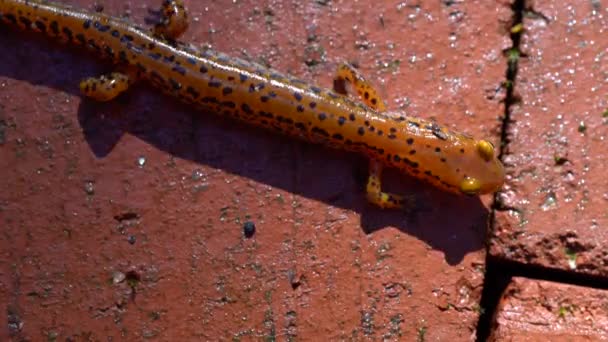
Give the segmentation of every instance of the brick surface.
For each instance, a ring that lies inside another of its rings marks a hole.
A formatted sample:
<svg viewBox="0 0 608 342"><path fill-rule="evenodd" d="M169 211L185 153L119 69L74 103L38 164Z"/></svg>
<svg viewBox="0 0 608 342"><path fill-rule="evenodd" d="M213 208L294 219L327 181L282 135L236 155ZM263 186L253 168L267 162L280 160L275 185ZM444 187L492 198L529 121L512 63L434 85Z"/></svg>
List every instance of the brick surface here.
<svg viewBox="0 0 608 342"><path fill-rule="evenodd" d="M608 190L605 175L605 160L608 100L608 9L598 3L586 1L534 1L529 4L531 10L525 18L522 48L525 57L521 59L516 86L521 102L515 105L511 113L512 121L508 133L510 142L505 160L509 175L508 183L501 198L507 210L497 214L497 227L491 242L490 253L505 259L604 276L608 274L608 255L604 247L608 236L604 228L608 223L606 208L608 201Z"/></svg>
<svg viewBox="0 0 608 342"><path fill-rule="evenodd" d="M494 331L489 341L498 341L605 341L608 337L608 317L605 312L608 302L606 290L594 289L545 281L541 281L523 278L514 278L504 292L496 312L494 322Z"/></svg>
<svg viewBox="0 0 608 342"><path fill-rule="evenodd" d="M475 333L483 275L483 248L490 198L463 198L444 194L410 178L387 173L387 187L416 195L421 207L414 215L378 211L365 203L363 192L366 164L363 158L287 139L190 109L143 86L113 103L101 105L80 100L76 85L81 78L109 70L89 56L0 28L0 134L0 167L4 181L0 183L1 279L9 332L15 339L120 338L134 340L153 337L162 340L292 338L307 340L323 337L338 339L470 340ZM328 87L337 63L347 60L359 64L362 72L377 83L390 108L406 110L408 114L437 119L463 131L498 142L505 61L501 53L509 44L506 28L511 13L507 2L426 2L422 3L322 1L187 1L193 22L184 39L198 45L208 44L231 55L246 56ZM148 6L157 7L157 1L103 1L105 12L130 14L134 21L142 22ZM256 235L244 239L242 225L247 219L256 223ZM71 1L76 6L93 8L93 1Z"/></svg>

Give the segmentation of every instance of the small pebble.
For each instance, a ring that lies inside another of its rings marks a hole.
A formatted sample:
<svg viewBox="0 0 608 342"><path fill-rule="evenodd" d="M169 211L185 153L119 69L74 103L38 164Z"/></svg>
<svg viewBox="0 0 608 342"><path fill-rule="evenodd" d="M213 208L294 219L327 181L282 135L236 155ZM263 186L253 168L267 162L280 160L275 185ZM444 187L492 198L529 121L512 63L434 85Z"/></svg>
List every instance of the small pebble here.
<svg viewBox="0 0 608 342"><path fill-rule="evenodd" d="M256 228L254 223L250 221L248 221L244 223L243 228L244 234L246 238L251 238L255 233Z"/></svg>

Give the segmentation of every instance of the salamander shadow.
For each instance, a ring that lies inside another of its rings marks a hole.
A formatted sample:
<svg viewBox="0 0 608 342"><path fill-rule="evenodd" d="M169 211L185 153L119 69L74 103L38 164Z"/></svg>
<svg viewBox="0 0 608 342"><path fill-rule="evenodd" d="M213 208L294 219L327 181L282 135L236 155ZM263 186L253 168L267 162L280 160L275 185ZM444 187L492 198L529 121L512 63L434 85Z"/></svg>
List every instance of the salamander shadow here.
<svg viewBox="0 0 608 342"><path fill-rule="evenodd" d="M425 242L432 248L443 252L448 263L453 265L460 263L466 254L483 248L488 215L479 198L449 195L411 178L387 170L384 188L393 192L413 195L417 206L409 213L379 210L366 203L364 191L367 163L363 157L297 141L202 112L164 96L159 96L157 91L144 86L135 89L111 103L101 104L85 100L81 102L77 116L88 145L99 159L107 156L124 133L134 135L170 155L229 172L303 197L317 200L332 206L360 212L362 229L369 234L386 227L394 227ZM108 70L100 68L88 55L76 54L19 34L6 35L0 28L0 45L6 47L0 60L0 75L77 94L79 79Z"/></svg>

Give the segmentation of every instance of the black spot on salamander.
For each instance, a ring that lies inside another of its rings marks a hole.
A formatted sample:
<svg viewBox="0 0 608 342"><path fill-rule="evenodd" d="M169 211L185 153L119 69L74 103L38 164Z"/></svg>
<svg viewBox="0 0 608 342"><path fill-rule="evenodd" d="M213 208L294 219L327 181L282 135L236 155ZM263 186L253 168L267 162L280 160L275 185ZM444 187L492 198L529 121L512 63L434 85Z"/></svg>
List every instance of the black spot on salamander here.
<svg viewBox="0 0 608 342"><path fill-rule="evenodd" d="M330 98L334 99L338 99L339 97L338 95L330 91L331 92L327 92L327 94Z"/></svg>
<svg viewBox="0 0 608 342"><path fill-rule="evenodd" d="M389 134L387 137L390 139L396 139L396 135L392 134Z"/></svg>
<svg viewBox="0 0 608 342"><path fill-rule="evenodd" d="M411 160L407 158L403 158L403 162L409 166L413 168L418 168L419 164L418 163Z"/></svg>
<svg viewBox="0 0 608 342"><path fill-rule="evenodd" d="M270 98L274 98L278 95L274 92L272 91L268 93L268 95Z"/></svg>
<svg viewBox="0 0 608 342"><path fill-rule="evenodd" d="M186 70L183 66L179 65L174 65L172 69L172 71L176 72L182 75L184 75L186 74Z"/></svg>
<svg viewBox="0 0 608 342"><path fill-rule="evenodd" d="M87 43L90 48L98 52L100 51L100 48L95 41L96 40L90 39L89 39Z"/></svg>
<svg viewBox="0 0 608 342"><path fill-rule="evenodd" d="M62 31L63 33L69 41L73 41L73 32L67 27L63 27Z"/></svg>
<svg viewBox="0 0 608 342"><path fill-rule="evenodd" d="M440 158L440 161L445 163L446 162L446 158L442 158L444 157Z"/></svg>
<svg viewBox="0 0 608 342"><path fill-rule="evenodd" d="M304 106L300 105L297 106L297 111L299 112L303 112L304 110Z"/></svg>
<svg viewBox="0 0 608 342"><path fill-rule="evenodd" d="M232 76L228 76L227 80L231 82L235 80L236 79Z"/></svg>
<svg viewBox="0 0 608 342"><path fill-rule="evenodd" d="M364 98L365 100L369 99L369 92L366 91L364 94Z"/></svg>
<svg viewBox="0 0 608 342"><path fill-rule="evenodd" d="M337 140L343 140L343 136L341 134L337 133L335 134L333 134L332 137L333 138Z"/></svg>
<svg viewBox="0 0 608 342"><path fill-rule="evenodd" d="M163 61L164 62L170 64L168 63L173 63L175 60L175 55L172 54L168 56L164 56Z"/></svg>
<svg viewBox="0 0 608 342"><path fill-rule="evenodd" d="M411 150L410 149L409 154L412 155L416 154L416 150Z"/></svg>
<svg viewBox="0 0 608 342"><path fill-rule="evenodd" d="M302 94L298 92L294 92L293 95L294 97L298 102L302 100Z"/></svg>
<svg viewBox="0 0 608 342"><path fill-rule="evenodd" d="M406 138L406 142L408 145L412 145L414 143L414 139L412 138L408 138L407 140Z"/></svg>
<svg viewBox="0 0 608 342"><path fill-rule="evenodd" d="M193 88L192 86L188 86L186 90L186 92L192 96L192 98L196 99L197 98L200 96L200 93Z"/></svg>
<svg viewBox="0 0 608 342"><path fill-rule="evenodd" d="M59 35L59 25L57 21L52 21L49 27L50 27L52 33L56 35Z"/></svg>
<svg viewBox="0 0 608 342"><path fill-rule="evenodd" d="M316 107L317 103L313 101L314 102L310 102L309 106L312 110L313 109Z"/></svg>
<svg viewBox="0 0 608 342"><path fill-rule="evenodd" d="M197 63L196 59L195 59L191 57L187 57L186 60L189 64L194 65L198 64Z"/></svg>
<svg viewBox="0 0 608 342"><path fill-rule="evenodd" d="M114 57L114 50L109 46L105 46L104 50L106 54L107 55L112 58Z"/></svg>
<svg viewBox="0 0 608 342"><path fill-rule="evenodd" d="M106 32L110 30L112 28L108 25L104 25L98 21L95 21L93 25L99 32Z"/></svg>
<svg viewBox="0 0 608 342"><path fill-rule="evenodd" d="M319 120L322 121L326 119L327 117L328 116L324 113L319 113L318 116Z"/></svg>
<svg viewBox="0 0 608 342"><path fill-rule="evenodd" d="M364 136L365 130L363 127L359 127L357 133L362 136L363 134Z"/></svg>
<svg viewBox="0 0 608 342"><path fill-rule="evenodd" d="M212 78L208 83L209 88L210 87L217 88L221 87L221 82Z"/></svg>
<svg viewBox="0 0 608 342"><path fill-rule="evenodd" d="M367 129L371 132L374 132L375 131L375 127L373 126L371 126Z"/></svg>
<svg viewBox="0 0 608 342"><path fill-rule="evenodd" d="M222 104L221 105L225 107L234 108L236 107L236 104L234 102L230 101L224 101L220 103Z"/></svg>
<svg viewBox="0 0 608 342"><path fill-rule="evenodd" d="M268 118L272 118L274 117L272 113L267 112L263 111L260 111L259 114L260 116Z"/></svg>
<svg viewBox="0 0 608 342"><path fill-rule="evenodd" d="M393 158L395 162L399 162L401 161L401 157L399 155L395 154L393 157Z"/></svg>
<svg viewBox="0 0 608 342"><path fill-rule="evenodd" d="M157 83L155 84L163 85L165 82L164 78L159 74L156 71L152 70L150 74L150 75L152 82Z"/></svg>
<svg viewBox="0 0 608 342"><path fill-rule="evenodd" d="M441 153L441 148L439 147L435 147L435 152L439 153L440 151Z"/></svg>
<svg viewBox="0 0 608 342"><path fill-rule="evenodd" d="M42 32L46 32L46 26L42 21L36 20L35 23L36 28L40 31ZM1 17L1 13L0 15Z"/></svg>
<svg viewBox="0 0 608 342"><path fill-rule="evenodd" d="M121 38L121 40L120 38L121 43L125 43L133 41L133 36L126 34L124 34Z"/></svg>
<svg viewBox="0 0 608 342"><path fill-rule="evenodd" d="M169 78L169 82L173 90L180 90L182 87L181 83L178 82L171 78Z"/></svg>
<svg viewBox="0 0 608 342"><path fill-rule="evenodd" d="M397 130L395 129L397 128L391 127L390 130L391 133L396 133Z"/></svg>
<svg viewBox="0 0 608 342"><path fill-rule="evenodd" d="M461 148L460 151L460 153L464 154L465 152L464 148Z"/></svg>
<svg viewBox="0 0 608 342"><path fill-rule="evenodd" d="M20 17L19 19L22 24L27 28L30 28L32 24L31 20L27 19L29 18L24 17Z"/></svg>
<svg viewBox="0 0 608 342"><path fill-rule="evenodd" d="M247 81L248 77L247 75L240 73L239 74L239 78L241 82L243 82Z"/></svg>
<svg viewBox="0 0 608 342"><path fill-rule="evenodd" d="M349 116L350 121L355 121L355 117L354 113L351 113Z"/></svg>
<svg viewBox="0 0 608 342"><path fill-rule="evenodd" d="M122 49L119 53L119 60L124 63L128 63L128 60L126 52L123 50Z"/></svg>
<svg viewBox="0 0 608 342"><path fill-rule="evenodd" d="M202 65L199 70L202 73L206 73L208 72L208 68L204 65Z"/></svg>
<svg viewBox="0 0 608 342"><path fill-rule="evenodd" d="M378 130L377 133L378 136L382 136L384 132L382 130Z"/></svg>
<svg viewBox="0 0 608 342"><path fill-rule="evenodd" d="M264 95L260 97L261 102L267 102L269 99L269 97Z"/></svg>
<svg viewBox="0 0 608 342"><path fill-rule="evenodd" d="M224 87L222 91L222 94L225 96L231 94L233 92L232 88L228 87Z"/></svg>
<svg viewBox="0 0 608 342"><path fill-rule="evenodd" d="M242 111L248 115L253 115L254 113L250 106L248 104L244 103L241 106Z"/></svg>
<svg viewBox="0 0 608 342"><path fill-rule="evenodd" d="M208 96L201 99L202 104L203 103L211 103L218 104L219 102L217 98L210 96Z"/></svg>
<svg viewBox="0 0 608 342"><path fill-rule="evenodd" d="M424 174L428 176L432 176L432 175L431 171L427 170L428 171L424 171Z"/></svg>
<svg viewBox="0 0 608 342"><path fill-rule="evenodd" d="M296 124L295 122L295 127L303 131L307 130L306 129L306 126L302 123L301 122L297 122Z"/></svg>
<svg viewBox="0 0 608 342"><path fill-rule="evenodd" d="M325 137L329 137L329 133L323 129L320 128L315 126L315 127L312 128L311 132L318 134L319 134Z"/></svg>
<svg viewBox="0 0 608 342"><path fill-rule="evenodd" d="M340 126L344 125L344 124L346 120L346 118L342 116L341 115L338 119L338 122Z"/></svg>
<svg viewBox="0 0 608 342"><path fill-rule="evenodd" d="M377 99L376 98L372 98L371 101L372 105L376 106L377 102Z"/></svg>
<svg viewBox="0 0 608 342"><path fill-rule="evenodd" d="M365 126L369 126L370 124L368 120L365 120L364 123Z"/></svg>
<svg viewBox="0 0 608 342"><path fill-rule="evenodd" d="M5 17L7 21L8 20L11 24L16 25L17 23L16 17L12 14L6 14L5 16L4 14L4 19Z"/></svg>
<svg viewBox="0 0 608 342"><path fill-rule="evenodd" d="M117 30L112 30L111 33L112 36L116 38L119 38L120 36L120 32Z"/></svg>
<svg viewBox="0 0 608 342"><path fill-rule="evenodd" d="M163 56L159 53L153 52L149 52L148 55L151 58L155 60L158 60Z"/></svg>
<svg viewBox="0 0 608 342"><path fill-rule="evenodd" d="M77 42L83 45L86 43L86 40L83 34L81 33L77 33L75 37Z"/></svg>
<svg viewBox="0 0 608 342"><path fill-rule="evenodd" d="M433 122L433 123L426 125L425 128L431 130L431 131L433 134L434 135L441 140L447 140L448 138L448 136L442 131L440 126L436 123Z"/></svg>
<svg viewBox="0 0 608 342"><path fill-rule="evenodd" d="M408 121L408 125L411 127L415 128L419 128L420 126L420 124L416 122L412 121Z"/></svg>
<svg viewBox="0 0 608 342"><path fill-rule="evenodd" d="M432 132L435 136L441 140L447 140L448 138L448 136L440 129L436 130L433 130Z"/></svg>
<svg viewBox="0 0 608 342"><path fill-rule="evenodd" d="M277 116L277 121L281 123L293 124L293 120L290 118L285 117L281 116Z"/></svg>
<svg viewBox="0 0 608 342"><path fill-rule="evenodd" d="M311 85L310 90L317 94L320 94L322 90L318 87L314 86L312 86Z"/></svg>
<svg viewBox="0 0 608 342"><path fill-rule="evenodd" d="M90 28L92 21L89 19L88 19L83 22L83 27L85 30Z"/></svg>

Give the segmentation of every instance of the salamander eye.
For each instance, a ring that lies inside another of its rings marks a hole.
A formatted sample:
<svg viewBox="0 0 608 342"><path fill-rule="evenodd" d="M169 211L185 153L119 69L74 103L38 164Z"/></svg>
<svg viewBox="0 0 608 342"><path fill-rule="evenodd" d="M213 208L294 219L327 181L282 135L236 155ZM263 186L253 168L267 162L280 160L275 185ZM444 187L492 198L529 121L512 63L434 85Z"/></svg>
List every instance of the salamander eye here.
<svg viewBox="0 0 608 342"><path fill-rule="evenodd" d="M479 140L477 143L477 149L480 156L486 161L491 161L494 156L494 148L493 144L487 141L483 140Z"/></svg>
<svg viewBox="0 0 608 342"><path fill-rule="evenodd" d="M476 179L471 177L467 177L461 182L460 187L461 192L462 192L469 195L474 195L478 193L481 187L481 186L480 182Z"/></svg>

